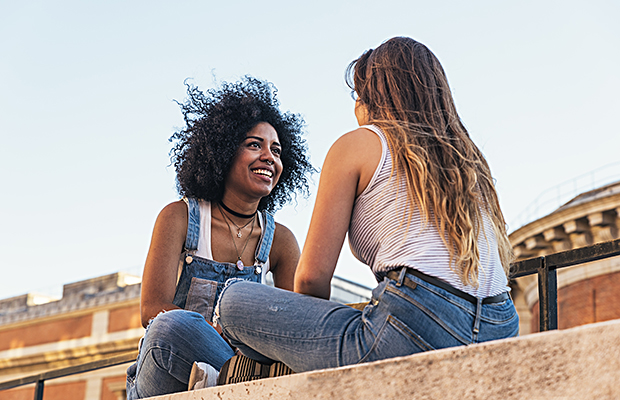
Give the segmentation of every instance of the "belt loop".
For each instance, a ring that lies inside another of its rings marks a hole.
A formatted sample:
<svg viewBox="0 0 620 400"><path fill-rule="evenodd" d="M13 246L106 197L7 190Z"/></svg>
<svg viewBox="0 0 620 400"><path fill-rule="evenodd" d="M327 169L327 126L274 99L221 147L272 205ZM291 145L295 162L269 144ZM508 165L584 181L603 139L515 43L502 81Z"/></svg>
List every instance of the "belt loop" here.
<svg viewBox="0 0 620 400"><path fill-rule="evenodd" d="M475 341L477 341L477 336L479 332L480 322L482 303L483 305L483 299L481 298L477 298L476 313L474 323L473 330Z"/></svg>
<svg viewBox="0 0 620 400"><path fill-rule="evenodd" d="M398 280L396 284L397 288L398 287L402 286L407 271L407 267L402 267L399 274Z"/></svg>

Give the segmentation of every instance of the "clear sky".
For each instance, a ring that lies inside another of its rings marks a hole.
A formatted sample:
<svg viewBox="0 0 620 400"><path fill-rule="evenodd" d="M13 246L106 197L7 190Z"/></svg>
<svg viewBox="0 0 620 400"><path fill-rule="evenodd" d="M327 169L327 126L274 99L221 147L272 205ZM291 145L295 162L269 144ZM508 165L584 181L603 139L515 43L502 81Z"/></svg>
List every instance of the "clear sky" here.
<svg viewBox="0 0 620 400"><path fill-rule="evenodd" d="M428 45L443 63L462 119L490 163L510 231L518 227L517 217L543 190L619 160L620 134L618 127L620 80L620 3L614 0L566 1L365 1L316 0L311 2L281 1L16 1L0 0L0 299L32 292L60 294L61 285L122 270L140 275L157 213L168 203L178 199L168 153L171 145L167 139L184 122L175 100L185 99L185 78L203 89L250 74L276 84L283 109L303 114L307 124L307 139L313 162L319 168L329 147L341 134L356 128L352 101L343 78L346 65L368 48L374 48L392 36L407 35ZM275 218L291 228L303 247L314 197L278 212ZM374 284L369 270L352 259L346 244L335 274L366 285ZM618 163L611 173L620 175Z"/></svg>

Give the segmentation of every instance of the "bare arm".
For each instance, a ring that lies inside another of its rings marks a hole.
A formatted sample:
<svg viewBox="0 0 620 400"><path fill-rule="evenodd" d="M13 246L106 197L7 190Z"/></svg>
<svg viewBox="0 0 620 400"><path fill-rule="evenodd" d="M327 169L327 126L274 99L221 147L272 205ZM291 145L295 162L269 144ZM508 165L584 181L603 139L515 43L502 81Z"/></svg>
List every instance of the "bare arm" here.
<svg viewBox="0 0 620 400"><path fill-rule="evenodd" d="M350 222L353 207L356 197L366 188L379 162L381 155L381 145L377 135L366 129L360 128L339 138L330 149L323 166L315 205L307 237L295 277L294 291L328 299L330 295L330 284L336 265Z"/></svg>
<svg viewBox="0 0 620 400"><path fill-rule="evenodd" d="M300 257L300 249L294 234L286 227L276 222L276 226L270 258L271 270L274 277L274 283L276 287L293 291L295 271Z"/></svg>
<svg viewBox="0 0 620 400"><path fill-rule="evenodd" d="M147 327L149 320L158 315L161 311L180 308L172 303L175 294L178 265L185 241L188 221L186 204L182 201L168 204L160 213L156 220L143 274L141 293L141 317L143 327Z"/></svg>

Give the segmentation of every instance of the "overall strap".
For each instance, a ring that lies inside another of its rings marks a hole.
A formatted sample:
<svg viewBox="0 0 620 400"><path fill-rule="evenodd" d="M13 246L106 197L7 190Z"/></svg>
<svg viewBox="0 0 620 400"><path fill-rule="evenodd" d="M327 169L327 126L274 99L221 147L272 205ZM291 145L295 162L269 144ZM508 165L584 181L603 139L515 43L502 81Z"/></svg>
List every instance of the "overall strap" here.
<svg viewBox="0 0 620 400"><path fill-rule="evenodd" d="M255 255L256 264L264 265L268 259L272 243L275 230L275 222L272 214L265 211L264 210L261 214L263 221L263 229L259 245L258 245L256 250Z"/></svg>
<svg viewBox="0 0 620 400"><path fill-rule="evenodd" d="M188 209L188 225L185 244L185 251L193 251L197 250L200 232L200 212L199 205L197 199L184 197L182 200L186 202Z"/></svg>

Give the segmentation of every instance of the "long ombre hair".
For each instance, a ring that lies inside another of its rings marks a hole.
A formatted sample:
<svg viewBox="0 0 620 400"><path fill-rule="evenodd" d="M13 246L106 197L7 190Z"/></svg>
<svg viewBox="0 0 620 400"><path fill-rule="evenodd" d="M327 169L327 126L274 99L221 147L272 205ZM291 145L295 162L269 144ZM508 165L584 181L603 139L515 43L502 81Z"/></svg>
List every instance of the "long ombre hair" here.
<svg viewBox="0 0 620 400"><path fill-rule="evenodd" d="M506 224L500 208L489 167L482 153L473 142L457 113L445 73L438 59L426 46L410 38L396 37L385 42L375 50L369 50L348 66L346 76L347 84L356 94L368 113L368 122L377 125L385 132L391 152L397 180L402 172L407 182L407 196L410 203L417 205L426 224L431 216L464 284L478 286L478 275L481 268L477 237L484 230L482 212L488 215L495 232L502 266L507 275L513 255L506 231Z"/></svg>

